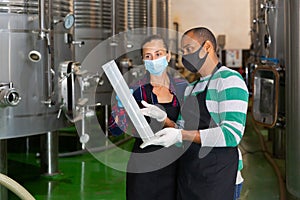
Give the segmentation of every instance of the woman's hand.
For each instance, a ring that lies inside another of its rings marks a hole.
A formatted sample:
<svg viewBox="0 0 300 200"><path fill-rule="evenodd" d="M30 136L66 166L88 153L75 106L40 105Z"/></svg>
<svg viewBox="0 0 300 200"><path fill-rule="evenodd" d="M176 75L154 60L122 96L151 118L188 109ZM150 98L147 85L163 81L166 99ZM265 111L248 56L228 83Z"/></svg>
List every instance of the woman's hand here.
<svg viewBox="0 0 300 200"><path fill-rule="evenodd" d="M145 107L146 108L142 108L141 111L143 115L148 116L152 118L155 118L157 121L161 122L165 121L165 120L167 117L167 113L159 108L160 107L158 107L154 105L146 103L148 102L142 101L141 102Z"/></svg>

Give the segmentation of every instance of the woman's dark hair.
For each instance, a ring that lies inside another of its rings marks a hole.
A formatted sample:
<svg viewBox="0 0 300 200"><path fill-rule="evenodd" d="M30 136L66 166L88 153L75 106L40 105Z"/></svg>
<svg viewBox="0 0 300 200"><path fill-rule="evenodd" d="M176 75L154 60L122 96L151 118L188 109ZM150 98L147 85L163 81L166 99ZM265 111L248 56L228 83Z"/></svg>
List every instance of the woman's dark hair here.
<svg viewBox="0 0 300 200"><path fill-rule="evenodd" d="M143 55L143 49L145 44L152 41L153 40L160 40L164 43L163 44L167 51L168 53L168 46L166 41L162 36L158 35L152 35L148 37L142 42L141 47L141 55Z"/></svg>

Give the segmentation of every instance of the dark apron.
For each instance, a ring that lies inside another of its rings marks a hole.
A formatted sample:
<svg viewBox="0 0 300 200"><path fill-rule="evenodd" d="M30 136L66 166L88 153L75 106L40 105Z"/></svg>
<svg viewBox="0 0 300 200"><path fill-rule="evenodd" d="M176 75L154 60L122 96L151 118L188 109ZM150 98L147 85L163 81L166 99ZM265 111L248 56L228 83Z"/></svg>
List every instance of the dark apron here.
<svg viewBox="0 0 300 200"><path fill-rule="evenodd" d="M143 173L131 173L127 172L126 183L126 196L127 200L172 200L176 199L177 193L177 178L178 160L176 160L170 164L166 166L162 163L171 156L176 155L182 154L182 150L174 145L168 148L165 148L161 146L151 145L143 149L139 148L143 141L139 138L136 138L132 152L139 153L140 157L135 156L131 156L128 162L127 169L136 171L141 170L140 163L143 163L144 168L147 169L148 166L150 170L154 166L159 169L154 171ZM173 107L171 103L169 104L162 104L171 120L176 121L179 113L180 109L179 107ZM156 156L149 159L145 153L159 151L161 152Z"/></svg>
<svg viewBox="0 0 300 200"><path fill-rule="evenodd" d="M183 200L232 200L234 196L234 189L238 164L238 155L237 148L225 147L203 147L199 144L188 142L184 142L185 152L179 160L178 187L178 199ZM216 126L212 119L210 114L206 106L206 96L208 88L209 80L205 90L195 96L188 96L185 101L182 108L182 116L185 122L184 129L189 130L197 130L206 129L210 127ZM220 64L215 68L219 68Z"/></svg>

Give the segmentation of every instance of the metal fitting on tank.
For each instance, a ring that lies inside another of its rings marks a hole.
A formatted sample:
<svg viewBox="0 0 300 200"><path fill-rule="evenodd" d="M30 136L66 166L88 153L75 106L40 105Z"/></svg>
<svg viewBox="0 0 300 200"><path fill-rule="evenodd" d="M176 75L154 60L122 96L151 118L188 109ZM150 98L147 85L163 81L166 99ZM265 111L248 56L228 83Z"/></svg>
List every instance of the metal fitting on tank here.
<svg viewBox="0 0 300 200"><path fill-rule="evenodd" d="M18 92L14 87L13 89L13 85L10 81L10 83L0 83L0 106L14 106L18 105L21 99L21 98Z"/></svg>
<svg viewBox="0 0 300 200"><path fill-rule="evenodd" d="M29 52L28 57L30 60L30 61L35 62L39 62L41 59L42 58L41 53L35 50L33 50Z"/></svg>

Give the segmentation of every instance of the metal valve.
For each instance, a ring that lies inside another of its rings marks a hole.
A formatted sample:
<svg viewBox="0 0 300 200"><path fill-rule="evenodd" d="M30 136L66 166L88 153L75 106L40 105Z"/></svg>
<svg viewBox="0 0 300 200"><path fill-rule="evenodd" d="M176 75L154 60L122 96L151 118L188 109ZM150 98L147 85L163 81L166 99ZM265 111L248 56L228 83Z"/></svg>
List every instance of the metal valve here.
<svg viewBox="0 0 300 200"><path fill-rule="evenodd" d="M12 82L8 83L0 83L0 106L14 106L18 105L21 99L21 98L18 92L13 86Z"/></svg>
<svg viewBox="0 0 300 200"><path fill-rule="evenodd" d="M261 3L260 6L261 9L264 9L268 11L270 9L276 9L276 6L270 1L269 1L265 3Z"/></svg>
<svg viewBox="0 0 300 200"><path fill-rule="evenodd" d="M79 45L77 46L82 47L84 44L85 46L85 41L77 41L73 40L73 36L71 34L67 33L65 33L64 37L64 41L66 44Z"/></svg>

